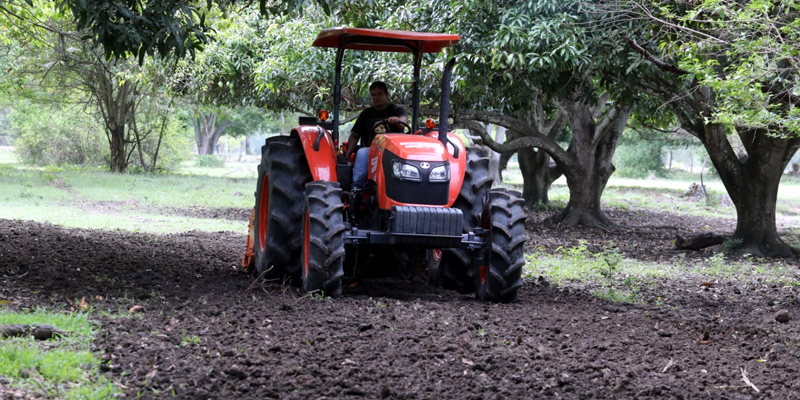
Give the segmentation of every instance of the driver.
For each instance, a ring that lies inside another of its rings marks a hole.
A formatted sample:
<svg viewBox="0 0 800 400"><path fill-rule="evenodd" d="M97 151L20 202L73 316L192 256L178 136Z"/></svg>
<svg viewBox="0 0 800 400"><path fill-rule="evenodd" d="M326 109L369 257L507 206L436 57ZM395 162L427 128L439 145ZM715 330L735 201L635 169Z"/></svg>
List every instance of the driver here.
<svg viewBox="0 0 800 400"><path fill-rule="evenodd" d="M389 131L402 132L403 128L398 122L407 123L407 112L403 107L390 103L388 89L385 83L380 81L375 81L370 85L369 90L373 106L362 111L356 121L351 131L348 141L346 156L348 160L355 150L360 138L362 147L357 151L354 165L352 186L354 191L362 190L366 182L370 144L376 135L380 133L386 133L384 125L374 126L377 122L385 119L389 124Z"/></svg>

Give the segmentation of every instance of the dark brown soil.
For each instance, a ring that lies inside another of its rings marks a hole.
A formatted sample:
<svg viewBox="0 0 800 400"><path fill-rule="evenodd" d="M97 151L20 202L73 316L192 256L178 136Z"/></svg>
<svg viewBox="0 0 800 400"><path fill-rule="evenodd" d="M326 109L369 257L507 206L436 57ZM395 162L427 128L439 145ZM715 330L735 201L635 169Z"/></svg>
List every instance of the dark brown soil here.
<svg viewBox="0 0 800 400"><path fill-rule="evenodd" d="M468 296L427 286L419 276L410 272L389 278L359 279L337 299L310 297L279 283L259 284L238 269L246 240L241 234L195 232L166 235L131 234L73 229L26 221L0 220L0 296L12 310L43 306L71 310L85 297L103 327L95 343L104 361L102 373L124 385L126 398L233 399L378 398L401 399L662 398L698 399L798 398L800 394L800 311L796 286L760 283L757 277L723 278L713 286L701 286L697 277L658 281L643 290L642 304L613 303L592 297L589 285L577 284L557 287L538 277L527 279L516 305L483 304ZM699 230L705 225L720 232L733 230L733 222L636 211L610 211L612 218L624 227L616 232L546 229L540 223L546 214L533 214L528 221L529 249L549 252L585 240L593 251L612 241L628 257L647 261L672 259L679 254L670 244L676 233ZM784 324L774 321L774 314L784 308L793 319ZM246 224L248 212L223 210L220 215L235 215ZM710 251L687 253L688 258L709 255ZM743 370L759 392L742 380ZM422 269L411 257L409 271ZM144 310L128 312L136 304ZM789 261L796 272L797 261Z"/></svg>

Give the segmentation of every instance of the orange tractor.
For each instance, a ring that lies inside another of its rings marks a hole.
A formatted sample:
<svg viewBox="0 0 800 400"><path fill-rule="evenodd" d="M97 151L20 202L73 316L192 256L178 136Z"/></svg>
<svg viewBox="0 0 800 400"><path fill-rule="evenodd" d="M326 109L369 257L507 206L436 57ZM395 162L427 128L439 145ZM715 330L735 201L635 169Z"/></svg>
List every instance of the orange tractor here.
<svg viewBox="0 0 800 400"><path fill-rule="evenodd" d="M454 59L447 64L442 78L439 125L428 119L424 128L419 128L419 75L423 53L436 53L460 40L459 35L349 28L323 29L312 45L337 49L332 122L327 122L327 111L321 111L317 117L302 117L290 135L268 138L263 146L246 253L243 263L244 268L268 279L290 279L310 292L318 291L330 296L341 295L345 256L378 246L394 246L426 250L429 282L465 293L475 292L481 301L517 302L524 260L523 249L525 240L523 203L518 192L491 188L492 182L488 174L488 156L483 148L466 148L459 137L448 131L450 77ZM351 192L353 167L339 149L339 115L342 61L345 49L413 53L412 118L405 127L407 133L379 133L370 145L367 184L363 191Z"/></svg>

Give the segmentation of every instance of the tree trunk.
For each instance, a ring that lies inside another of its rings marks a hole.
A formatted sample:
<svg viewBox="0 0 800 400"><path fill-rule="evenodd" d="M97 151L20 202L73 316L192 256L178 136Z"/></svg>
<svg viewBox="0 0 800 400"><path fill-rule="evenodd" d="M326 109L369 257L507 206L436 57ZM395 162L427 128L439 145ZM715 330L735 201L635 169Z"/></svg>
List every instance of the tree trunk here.
<svg viewBox="0 0 800 400"><path fill-rule="evenodd" d="M500 154L498 165L498 174L501 182L503 179L503 172L507 169L508 163L515 153L516 155L518 151L507 151Z"/></svg>
<svg viewBox="0 0 800 400"><path fill-rule="evenodd" d="M230 125L231 121L227 120L222 120L218 125L217 114L213 112L206 114L202 112L198 112L198 116L194 120L195 137L198 150L198 155L213 155L218 140L226 128Z"/></svg>
<svg viewBox="0 0 800 400"><path fill-rule="evenodd" d="M549 203L549 191L553 182L561 176L562 172L555 164L549 154L543 151L530 148L523 148L518 151L518 159L521 172L523 176L523 197L525 201L525 207L532 209L540 205Z"/></svg>
<svg viewBox="0 0 800 400"><path fill-rule="evenodd" d="M615 228L617 225L601 210L601 198L607 183L615 168L612 163L612 157L630 115L630 109L619 106L608 110L600 123L596 121L601 115L601 109L605 106L604 102L592 107L580 100L566 99L560 103L569 119L569 124L573 134L573 138L567 152L571 161L563 167L570 193L569 201L565 209L547 219L545 223L568 227L580 225L605 229Z"/></svg>
<svg viewBox="0 0 800 400"><path fill-rule="evenodd" d="M125 142L125 125L118 125L112 129L110 133L110 162L109 166L111 172L122 173L126 171L127 163L127 156Z"/></svg>
<svg viewBox="0 0 800 400"><path fill-rule="evenodd" d="M110 154L109 167L111 172L121 173L126 171L128 157L126 146L129 141L126 135L125 127L135 116L135 99L137 95L136 88L130 81L117 85L102 66L98 65L95 70L94 79L90 85L98 100L98 104L104 120L107 137L110 148Z"/></svg>
<svg viewBox="0 0 800 400"><path fill-rule="evenodd" d="M490 161L489 170L489 175L494 182L501 182L502 180L500 169L500 162L501 154L488 148ZM494 131L494 137L497 142L501 143L505 143L506 129L498 125L493 125L491 124L486 127L490 134Z"/></svg>
<svg viewBox="0 0 800 400"><path fill-rule="evenodd" d="M732 239L742 241L737 250L741 253L748 253L758 257L790 257L800 254L800 250L787 245L778 235L776 223L776 208L778 189L784 169L800 146L800 138L783 139L772 136L762 129L739 129L738 131L747 152L747 157L740 157L734 152L726 135L725 126L718 124L706 124L703 142L737 211L737 225Z"/></svg>

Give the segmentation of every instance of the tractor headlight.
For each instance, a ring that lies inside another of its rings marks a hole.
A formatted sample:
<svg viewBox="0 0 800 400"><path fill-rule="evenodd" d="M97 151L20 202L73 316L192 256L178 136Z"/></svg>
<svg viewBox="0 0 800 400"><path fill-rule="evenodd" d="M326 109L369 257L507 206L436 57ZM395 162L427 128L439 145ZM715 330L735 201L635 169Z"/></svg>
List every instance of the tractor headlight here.
<svg viewBox="0 0 800 400"><path fill-rule="evenodd" d="M436 167L432 169L429 175L429 181L434 182L438 182L449 181L450 177L449 164L443 164L443 165Z"/></svg>
<svg viewBox="0 0 800 400"><path fill-rule="evenodd" d="M420 173L418 168L412 165L404 163L397 161L393 161L392 164L394 176L399 179L403 180L420 181Z"/></svg>

